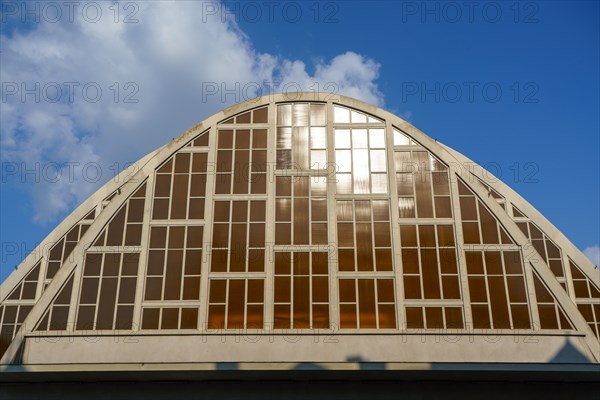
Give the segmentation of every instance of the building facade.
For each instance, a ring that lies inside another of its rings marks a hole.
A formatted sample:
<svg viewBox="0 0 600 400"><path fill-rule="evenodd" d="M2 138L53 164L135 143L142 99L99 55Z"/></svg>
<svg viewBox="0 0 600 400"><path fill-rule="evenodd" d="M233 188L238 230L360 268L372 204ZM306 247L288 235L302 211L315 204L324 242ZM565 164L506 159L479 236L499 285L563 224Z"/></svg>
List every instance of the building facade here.
<svg viewBox="0 0 600 400"><path fill-rule="evenodd" d="M17 382L49 374L129 372L138 378L156 373L228 375L222 370L263 371L293 379L306 371L328 370L332 377L345 371L377 371L376 377L421 376L437 369L447 375L471 365L470 370L556 372L577 380L597 370L600 359L600 278L593 264L527 201L475 163L386 111L350 98L322 93L296 93L255 98L217 113L145 157L96 192L59 225L4 282L0 289L1 355L4 381Z"/></svg>

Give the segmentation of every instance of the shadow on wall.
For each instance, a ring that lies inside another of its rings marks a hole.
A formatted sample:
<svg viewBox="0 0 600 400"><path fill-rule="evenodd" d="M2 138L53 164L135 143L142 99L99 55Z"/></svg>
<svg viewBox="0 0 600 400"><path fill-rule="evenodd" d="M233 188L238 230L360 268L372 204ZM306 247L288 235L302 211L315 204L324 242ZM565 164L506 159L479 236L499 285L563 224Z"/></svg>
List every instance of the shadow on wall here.
<svg viewBox="0 0 600 400"><path fill-rule="evenodd" d="M567 338L564 345L562 347L554 356L549 362L554 363L588 364L592 362L571 343L571 339Z"/></svg>

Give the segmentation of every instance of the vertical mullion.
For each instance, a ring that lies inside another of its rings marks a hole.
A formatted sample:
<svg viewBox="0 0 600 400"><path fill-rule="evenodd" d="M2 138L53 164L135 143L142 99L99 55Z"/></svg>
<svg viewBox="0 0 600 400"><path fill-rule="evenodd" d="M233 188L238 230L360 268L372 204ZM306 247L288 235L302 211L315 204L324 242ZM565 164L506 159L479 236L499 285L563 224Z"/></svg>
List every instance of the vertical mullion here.
<svg viewBox="0 0 600 400"><path fill-rule="evenodd" d="M389 202L389 208L391 235L391 244L393 268L395 279L394 278L395 293L394 300L396 311L397 329L402 329L406 318L404 303L404 295L403 268L400 237L398 200L398 196L396 180L398 171L396 171L395 162L395 155L393 139L393 127L390 121L386 119L385 131L387 167Z"/></svg>
<svg viewBox="0 0 600 400"><path fill-rule="evenodd" d="M275 210L276 206L275 185L276 154L277 118L277 104L271 103L267 106L268 110L267 146L266 147L267 156L266 180L266 196L265 205L266 209L265 218L265 239L264 256L265 262L264 269L265 273L264 288L264 302L263 311L264 319L263 328L267 331L272 331L274 328L274 310L275 306L274 299L274 259L275 255L274 251L275 239Z"/></svg>
<svg viewBox="0 0 600 400"><path fill-rule="evenodd" d="M329 298L330 328L336 331L340 328L339 300L338 289L339 285L338 276L338 264L339 248L337 240L337 223L336 200L336 176L335 163L331 162L332 168L328 168L327 185L327 195L326 199L328 214L327 220L328 230L328 277L330 294ZM328 160L337 162L335 155L334 130L333 117L333 103L329 100L326 104L326 144Z"/></svg>
<svg viewBox="0 0 600 400"><path fill-rule="evenodd" d="M466 329L473 328L473 320L471 308L471 303L468 280L468 274L466 264L466 254L463 230L463 221L460 206L460 197L458 189L458 175L452 173L451 169L448 169L448 175L450 190L450 198L453 217L454 215L455 245L455 255L457 258L457 265L458 275L460 279L461 293L461 297L463 301L464 325Z"/></svg>
<svg viewBox="0 0 600 400"><path fill-rule="evenodd" d="M203 230L202 251L202 255L200 277L200 290L198 322L197 328L201 331L205 331L207 329L209 301L208 291L209 291L209 272L211 260L212 246L213 218L213 211L214 203L213 199L215 182L217 177L220 177L216 173L216 163L217 131L216 124L211 126L208 133L203 133L209 135L209 143L207 157L207 170L205 188L205 203L204 218L205 222Z"/></svg>

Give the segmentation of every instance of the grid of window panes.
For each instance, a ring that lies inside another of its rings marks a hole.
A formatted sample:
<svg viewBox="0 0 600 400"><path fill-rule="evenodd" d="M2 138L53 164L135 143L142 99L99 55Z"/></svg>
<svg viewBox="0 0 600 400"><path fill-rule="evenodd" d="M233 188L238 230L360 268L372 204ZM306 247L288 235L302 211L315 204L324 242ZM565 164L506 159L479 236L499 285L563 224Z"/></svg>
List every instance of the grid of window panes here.
<svg viewBox="0 0 600 400"><path fill-rule="evenodd" d="M449 182L447 167L426 151L395 151L394 155L399 213L400 218L452 218L452 211Z"/></svg>
<svg viewBox="0 0 600 400"><path fill-rule="evenodd" d="M327 244L328 227L327 222L327 186L326 177L318 176L277 176L275 183L276 188L275 239L276 245L302 245L311 244L316 245Z"/></svg>
<svg viewBox="0 0 600 400"><path fill-rule="evenodd" d="M207 147L209 144L209 135L208 131L205 131L188 144L186 147Z"/></svg>
<svg viewBox="0 0 600 400"><path fill-rule="evenodd" d="M66 330L68 321L68 317L70 306L70 302L72 294L73 282L73 273L60 290L47 309L35 330L36 331L55 331Z"/></svg>
<svg viewBox="0 0 600 400"><path fill-rule="evenodd" d="M460 206L464 239L465 244L513 244L513 242L489 210L461 180L458 180L458 185L460 200Z"/></svg>
<svg viewBox="0 0 600 400"><path fill-rule="evenodd" d="M408 306L405 308L406 312L406 329L464 329L463 307L449 306Z"/></svg>
<svg viewBox="0 0 600 400"><path fill-rule="evenodd" d="M341 106L338 105L334 105L334 124L383 124L383 121L368 114Z"/></svg>
<svg viewBox="0 0 600 400"><path fill-rule="evenodd" d="M466 259L473 325L475 329L531 329L531 320L527 292L520 251L465 251Z"/></svg>
<svg viewBox="0 0 600 400"><path fill-rule="evenodd" d="M0 307L0 358L1 358L24 321L27 316L33 307L33 304L28 305L20 304L9 305L11 304L5 304Z"/></svg>
<svg viewBox="0 0 600 400"><path fill-rule="evenodd" d="M266 194L267 150L267 129L225 129L219 128L217 136L217 150L215 184L215 194Z"/></svg>
<svg viewBox="0 0 600 400"><path fill-rule="evenodd" d="M477 182L481 185L488 194L490 196L506 211L508 212L506 208L506 199L495 190L483 181L481 179L477 178Z"/></svg>
<svg viewBox="0 0 600 400"><path fill-rule="evenodd" d="M293 252L275 252L274 302L274 329L330 329L329 303L328 252L295 251Z"/></svg>
<svg viewBox="0 0 600 400"><path fill-rule="evenodd" d="M198 307L187 307L144 307L142 311L142 324L141 328L145 330L168 329L198 329Z"/></svg>
<svg viewBox="0 0 600 400"><path fill-rule="evenodd" d="M566 291L568 292L568 288L566 284L565 275L562 258L562 253L559 247L539 229L536 225L531 222L521 221L516 221L516 224L528 239L534 248L551 270Z"/></svg>
<svg viewBox="0 0 600 400"><path fill-rule="evenodd" d="M95 247L110 246L139 246L141 243L145 198L146 194L146 184L144 183L120 209L111 220L108 225L100 234L94 243Z"/></svg>
<svg viewBox="0 0 600 400"><path fill-rule="evenodd" d="M155 177L154 200L152 214L152 220L163 220L170 219L175 220L198 219L204 219L204 212L207 172L207 153L199 153L179 152L157 169Z"/></svg>
<svg viewBox="0 0 600 400"><path fill-rule="evenodd" d="M561 308L557 303L555 298L546 287L534 270L533 274L536 297L541 329L573 329L572 325L566 317L563 310Z"/></svg>
<svg viewBox="0 0 600 400"><path fill-rule="evenodd" d="M280 170L286 169L303 170L317 170L326 168L327 160L326 105L317 103L278 104L277 113L277 154L277 161L276 168Z"/></svg>
<svg viewBox="0 0 600 400"><path fill-rule="evenodd" d="M442 299L447 300L461 300L461 294L455 244L454 227L450 224L442 224L428 225L400 225L400 232L405 298L408 304L419 304L418 300Z"/></svg>
<svg viewBox="0 0 600 400"><path fill-rule="evenodd" d="M334 128L336 175L336 188L338 194L366 194L371 193L375 194L388 192L387 164L385 131L383 127L350 127L346 128Z"/></svg>
<svg viewBox="0 0 600 400"><path fill-rule="evenodd" d="M133 328L133 316L139 261L139 253L88 253L85 258L78 305L75 330L98 330L129 329Z"/></svg>
<svg viewBox="0 0 600 400"><path fill-rule="evenodd" d="M213 213L214 217L211 254L211 272L229 272L233 273L244 272L264 272L265 253L266 207L266 200L215 200Z"/></svg>
<svg viewBox="0 0 600 400"><path fill-rule="evenodd" d="M209 302L207 327L209 330L230 329L263 329L264 307L264 278L231 278L227 279L215 278L211 278L209 282Z"/></svg>
<svg viewBox="0 0 600 400"><path fill-rule="evenodd" d="M176 301L199 300L200 296L200 277L202 257L203 226L151 226L150 239L146 275L144 301Z"/></svg>
<svg viewBox="0 0 600 400"><path fill-rule="evenodd" d="M69 230L67 234L56 243L50 250L48 257L48 262L45 275L46 285L52 279L62 264L70 255L73 250L90 225L93 221L95 214L95 210L92 210L77 224Z"/></svg>
<svg viewBox="0 0 600 400"><path fill-rule="evenodd" d="M339 296L340 328L345 329L393 329L397 328L396 317L394 282L394 278L339 278Z"/></svg>
<svg viewBox="0 0 600 400"><path fill-rule="evenodd" d="M241 113L222 122L221 125L242 124L266 124L268 121L268 107L263 107Z"/></svg>
<svg viewBox="0 0 600 400"><path fill-rule="evenodd" d="M600 291L589 278L586 277L575 263L569 259L572 279L577 306L579 310L590 327L597 337L600 337Z"/></svg>
<svg viewBox="0 0 600 400"><path fill-rule="evenodd" d="M41 260L34 267L22 280L15 288L11 293L6 299L7 302L22 300L35 300L38 282Z"/></svg>
<svg viewBox="0 0 600 400"><path fill-rule="evenodd" d="M337 216L338 253L338 264L340 272L357 271L375 271L380 272L393 271L393 265L391 237L390 209L388 200L339 200L336 202Z"/></svg>

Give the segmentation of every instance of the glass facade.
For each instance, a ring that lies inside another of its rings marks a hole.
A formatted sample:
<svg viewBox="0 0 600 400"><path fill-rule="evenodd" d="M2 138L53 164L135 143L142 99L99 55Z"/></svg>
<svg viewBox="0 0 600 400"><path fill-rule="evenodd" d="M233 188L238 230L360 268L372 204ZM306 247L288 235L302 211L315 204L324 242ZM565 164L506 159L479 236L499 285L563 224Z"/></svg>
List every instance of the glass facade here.
<svg viewBox="0 0 600 400"><path fill-rule="evenodd" d="M75 335L116 331L145 332L182 330L207 334L248 330L273 334L291 331L356 333L382 330L387 333L452 331L509 333L513 331L571 331L581 329L564 305L571 300L596 337L600 331L600 293L597 282L575 263L556 235L549 234L512 203L511 196L464 172L459 174L447 157L385 118L331 102L303 101L273 103L244 111L203 128L150 168L123 199L126 186L113 190L54 242L45 258L38 260L7 292L0 306L2 353L63 265L70 265L32 326L23 328L38 332L67 331ZM95 225L96 218L109 212L113 213ZM89 240L83 246L82 239L92 227Z"/></svg>

